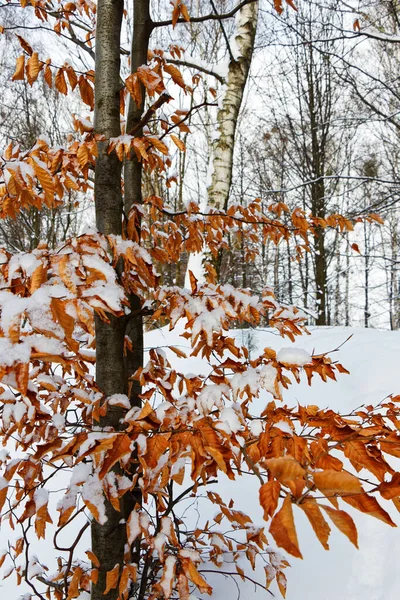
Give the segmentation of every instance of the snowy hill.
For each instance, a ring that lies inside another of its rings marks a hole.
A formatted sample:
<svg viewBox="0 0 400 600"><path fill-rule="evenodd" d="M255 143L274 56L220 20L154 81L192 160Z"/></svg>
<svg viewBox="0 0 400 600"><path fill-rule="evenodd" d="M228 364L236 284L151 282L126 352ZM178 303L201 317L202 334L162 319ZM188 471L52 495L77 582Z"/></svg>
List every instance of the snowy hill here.
<svg viewBox="0 0 400 600"><path fill-rule="evenodd" d="M400 553L400 529L389 527L377 519L355 512L351 512L359 530L359 550L355 549L345 537L333 530L330 539L330 551L325 551L319 543L309 524L300 510L294 511L300 546L304 560L288 557L292 568L286 570L288 581L287 600L397 600L400 595L400 572L398 560ZM270 330L239 330L234 333L242 342L249 345L252 356L267 345L277 350L291 346L318 353L339 349L331 358L338 360L350 371L350 375L341 375L337 382L329 381L325 383L315 378L310 388L304 380L300 385L294 384L284 394L284 400L288 405L299 401L305 404L315 404L321 407L330 407L345 413L361 405L378 403L390 393L400 393L400 332L367 329L335 328L311 328L311 335L299 338L293 345ZM253 521L262 523L262 514L258 502L258 481L246 480L245 487L240 479L236 482L227 481L219 483L218 492L229 491L235 499L235 507L244 510L253 517ZM209 579L214 588L215 597L219 600L237 597L239 584L242 598L266 599L266 593L253 586L217 575ZM174 344L183 348L187 342L176 333L165 329L147 333L146 347ZM207 363L199 359L188 359L185 365L187 372L207 373ZM400 525L400 516L388 501L386 508L391 514L394 521ZM174 360L172 353L168 356L173 364ZM280 593L272 588L277 598ZM259 581L265 580L260 572Z"/></svg>
<svg viewBox="0 0 400 600"><path fill-rule="evenodd" d="M400 530L386 525L378 520L360 513L352 512L359 531L359 551L355 549L345 536L333 529L329 542L331 550L327 552L323 549L302 512L294 507L294 513L303 560L287 557L291 565L286 571L288 582L287 600L392 600L396 600L400 595L400 571L398 564L400 553ZM312 388L304 381L292 385L284 394L284 402L290 405L299 401L305 404L315 404L321 407L330 407L345 413L363 404L377 404L390 393L400 393L400 332L343 328L316 328L311 330L311 335L301 337L293 345L269 329L237 330L232 333L241 343L247 345L253 358L267 345L276 349L292 347L318 353L340 349L331 357L338 360L350 371L351 375L341 375L337 382L329 381L325 383L314 377ZM216 487L219 494L235 498L235 508L243 510L250 515L255 523L263 524L262 515L258 500L259 481L248 477L229 482L222 474ZM209 363L198 358L179 359L165 347L172 345L188 350L188 342L175 331L170 332L165 328L146 333L145 348L164 347L172 364L179 360L179 370L188 373L209 373ZM244 584L239 578L207 573L207 579L214 588L213 598L233 600L240 596L242 600L249 598L260 600L271 596L249 583ZM198 519L205 520L214 516L213 507L201 501L195 507L191 499L185 518L192 523ZM22 586L15 589L15 581L11 577L0 583L2 595L13 600L28 590ZM38 558L50 566L51 552L42 541L35 549ZM9 531L3 527L0 533L0 548L7 546ZM394 521L400 525L400 515L392 507L392 503L386 503ZM251 575L264 583L264 574L261 568L259 572ZM235 570L228 565L223 569L228 573ZM281 597L276 588L271 587L276 597ZM272 546L273 539L268 536Z"/></svg>

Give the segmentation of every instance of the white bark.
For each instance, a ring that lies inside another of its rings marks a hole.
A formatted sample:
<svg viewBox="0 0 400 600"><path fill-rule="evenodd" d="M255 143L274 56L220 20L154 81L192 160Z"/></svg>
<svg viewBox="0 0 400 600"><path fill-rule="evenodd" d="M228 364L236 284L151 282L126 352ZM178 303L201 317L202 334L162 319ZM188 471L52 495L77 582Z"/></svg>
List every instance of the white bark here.
<svg viewBox="0 0 400 600"><path fill-rule="evenodd" d="M208 190L208 205L223 211L227 208L232 177L235 135L239 113L250 68L254 45L258 13L258 2L252 2L241 9L237 16L236 25L236 31L233 39L232 50L235 60L231 59L220 105L217 115L216 131L213 139L211 163L210 167L211 175L211 180Z"/></svg>
<svg viewBox="0 0 400 600"><path fill-rule="evenodd" d="M231 49L233 56L230 61L226 78L226 82L223 87L217 114L216 129L213 136L211 157L209 167L209 176L210 182L207 189L207 199L199 204L202 209L206 209L207 205L220 210L226 210L228 206L232 177L235 136L239 114L250 69L253 52L258 16L258 1L245 5L236 15L236 30L231 43ZM204 282L204 273L202 267L203 253L190 255L185 280L185 287L190 287L188 275L190 269L200 282Z"/></svg>

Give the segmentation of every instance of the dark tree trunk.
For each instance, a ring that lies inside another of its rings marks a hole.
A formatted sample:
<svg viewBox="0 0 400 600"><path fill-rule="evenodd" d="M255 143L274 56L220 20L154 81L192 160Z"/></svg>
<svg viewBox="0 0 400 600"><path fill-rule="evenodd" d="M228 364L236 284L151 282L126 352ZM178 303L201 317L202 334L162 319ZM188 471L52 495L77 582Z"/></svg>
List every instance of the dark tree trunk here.
<svg viewBox="0 0 400 600"><path fill-rule="evenodd" d="M121 235L123 218L135 204L142 205L142 166L133 154L124 164L124 199L122 195L121 176L121 164L115 153L108 154L106 150L110 137L117 137L121 134L120 121L120 35L124 0L98 0L96 43L95 111L95 132L104 136L105 140L99 143L99 155L96 162L95 185L96 224L100 233ZM133 295L130 299L130 315L120 318L111 318L109 325L96 317L96 382L107 397L117 393L127 394L132 405L140 406L140 386L131 377L143 363L143 327L140 298ZM118 596L118 588L111 590L105 595L106 573L114 568L116 564L123 564L127 541L125 521L141 498L139 490L135 489L122 498L121 511L117 511L106 501L107 522L101 525L94 521L92 525L92 548L100 563L98 582L92 586L91 600L115 600ZM148 43L152 28L149 12L149 0L134 0L134 25L131 61L131 71L135 73L139 66L147 62ZM137 107L132 100L128 103L127 132L135 129L135 135L141 135L141 130L136 127L143 115L145 94L143 89L143 103ZM102 419L100 425L120 429L121 409L112 407ZM125 335L132 341L132 351L124 352ZM140 241L140 222L137 231L137 236Z"/></svg>
<svg viewBox="0 0 400 600"><path fill-rule="evenodd" d="M108 154L106 150L110 137L120 136L120 35L124 3L123 0L99 0L97 7L95 84L95 132L104 136L105 140L99 143L95 172L95 192L96 226L101 233L121 235L123 207L121 184L121 164L115 153ZM96 316L96 382L106 396L127 392L127 385L123 355L125 328L124 319L111 318L109 325ZM92 586L91 600L105 600L106 573L114 568L117 563L122 566L126 540L126 527L121 521L121 513L115 510L110 503L106 501L106 523L101 525L94 520L91 527L92 539L92 548L100 563L98 582ZM112 408L102 420L101 425L118 428L122 410ZM113 600L118 597L118 589L113 589L107 595L107 600Z"/></svg>

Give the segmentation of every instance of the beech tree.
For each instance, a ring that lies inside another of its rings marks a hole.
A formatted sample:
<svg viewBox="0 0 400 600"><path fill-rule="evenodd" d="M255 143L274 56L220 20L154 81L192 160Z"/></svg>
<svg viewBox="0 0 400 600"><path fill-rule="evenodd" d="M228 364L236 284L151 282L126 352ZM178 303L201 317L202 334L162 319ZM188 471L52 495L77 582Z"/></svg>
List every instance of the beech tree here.
<svg viewBox="0 0 400 600"><path fill-rule="evenodd" d="M390 500L399 508L400 476L388 458L400 454L398 395L344 415L314 406L289 407L283 403L283 390L301 377L331 379L348 371L327 353L311 355L302 350L266 348L256 357L228 331L238 321L255 326L267 315L270 326L291 340L306 330L306 315L295 306L279 302L268 285L258 294L219 283L213 264L228 235L277 242L291 238L299 260L322 226L348 231L354 224L339 214L312 215L277 202L265 208L257 197L246 206L208 206L193 202L177 213L160 196L143 197L142 175L164 177L174 148L186 151L178 132L186 130L189 111L173 106L173 91L177 86L190 96L193 82L166 59L163 49L149 49L150 34L158 27L184 27L191 22L221 21L248 13L250 0L191 19L190 8L181 0L173 0L170 20L154 22L149 0L134 0L130 73L126 77L121 66L124 0L69 3L22 0L21 7L32 7L40 25L66 36L90 55L95 26L95 69L79 72L69 63L42 56L23 38L13 79L33 85L40 78L63 94L76 92L94 114L93 121L75 116L76 134L66 146L53 148L42 136L27 150L10 143L2 156L1 214L9 217L32 207L55 206L72 190L92 193L93 168L96 227L52 250L44 242L27 254L0 250L0 388L2 440L0 490L1 523L21 532L0 558L8 574L29 587L32 597L65 600L84 597L116 599L189 598L193 591L213 595L206 573L226 572L226 553L232 558L228 575L252 582L255 564L264 565L265 579L254 583L266 590L274 580L285 596L287 562L270 545L271 541L293 557L302 557L295 524L296 511L304 512L323 547L327 549L330 530L327 518L357 546L357 531L346 505L395 526L379 499ZM259 499L267 525L263 527L215 490L221 474L232 480L253 477L259 481ZM189 270L189 288L159 285L159 268L179 260L182 253L200 252L206 246L212 257L203 283ZM151 348L143 365L143 318L177 329L190 348L187 355L177 346ZM213 522L187 522L180 507L199 492L217 511ZM54 549L57 559L51 570L33 553L35 536ZM208 375L187 374L183 360L199 356L210 362ZM149 129L163 107L162 134ZM182 49L175 43L168 52L179 57ZM282 2L275 0L275 10L283 12ZM76 37L80 25L85 38Z"/></svg>

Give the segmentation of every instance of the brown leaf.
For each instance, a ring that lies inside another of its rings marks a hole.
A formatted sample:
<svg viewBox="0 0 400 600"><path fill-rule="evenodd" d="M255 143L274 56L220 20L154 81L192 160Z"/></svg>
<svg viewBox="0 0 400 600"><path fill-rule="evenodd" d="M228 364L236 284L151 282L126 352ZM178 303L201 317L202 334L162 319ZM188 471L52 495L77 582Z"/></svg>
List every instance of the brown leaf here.
<svg viewBox="0 0 400 600"><path fill-rule="evenodd" d="M41 65L40 65L37 52L34 52L27 62L27 76L29 84L32 85L36 80L41 69Z"/></svg>
<svg viewBox="0 0 400 600"><path fill-rule="evenodd" d="M392 499L395 497L400 496L400 473L394 473L390 482L384 482L380 484L378 488L380 493L382 497L388 500Z"/></svg>
<svg viewBox="0 0 400 600"><path fill-rule="evenodd" d="M81 97L83 102L88 105L92 110L94 106L94 92L92 87L84 75L81 75L78 80Z"/></svg>
<svg viewBox="0 0 400 600"><path fill-rule="evenodd" d="M124 456L130 452L131 441L128 435L124 434L119 434L114 442L113 446L107 454L106 458L103 463L103 465L99 474L99 478L102 479L110 470L114 464Z"/></svg>
<svg viewBox="0 0 400 600"><path fill-rule="evenodd" d="M324 518L320 509L318 505L314 500L310 499L306 499L305 501L299 504L300 508L304 511L315 533L325 550L329 550L328 541L331 529L328 524Z"/></svg>
<svg viewBox="0 0 400 600"><path fill-rule="evenodd" d="M29 43L21 36L17 34L16 35L16 36L18 39L21 46L29 56L32 56L33 52L33 50Z"/></svg>
<svg viewBox="0 0 400 600"><path fill-rule="evenodd" d="M305 471L298 461L292 457L286 456L287 457L274 458L265 460L265 462L271 475L283 484L286 485L297 478L304 477Z"/></svg>
<svg viewBox="0 0 400 600"><path fill-rule="evenodd" d="M65 95L67 95L68 90L63 68L59 68L61 69L58 69L55 77L55 86L57 90L61 93Z"/></svg>
<svg viewBox="0 0 400 600"><path fill-rule="evenodd" d="M353 496L344 496L343 500L349 504L354 508L362 512L370 515L392 526L392 527L396 527L396 525L392 520L388 513L382 508L378 502L375 497L367 495L368 494L364 493Z"/></svg>
<svg viewBox="0 0 400 600"><path fill-rule="evenodd" d="M16 68L15 72L12 77L12 81L22 80L24 79L25 69L25 57L26 56L22 55L17 58L16 63Z"/></svg>
<svg viewBox="0 0 400 600"><path fill-rule="evenodd" d="M361 493L362 491L361 485L357 477L345 471L326 470L321 472L315 472L313 475L315 486L326 495L345 494L354 494Z"/></svg>
<svg viewBox="0 0 400 600"><path fill-rule="evenodd" d="M111 571L107 571L106 578L106 588L103 594L106 595L112 589L116 588L118 584L120 568L118 562Z"/></svg>
<svg viewBox="0 0 400 600"><path fill-rule="evenodd" d="M170 136L175 145L177 146L179 150L183 152L186 151L186 146L182 140L173 134L170 135Z"/></svg>
<svg viewBox="0 0 400 600"><path fill-rule="evenodd" d="M260 504L264 510L264 519L267 521L270 516L272 517L277 507L279 498L280 491L281 487L279 481L273 480L265 484L260 487L259 494Z"/></svg>
<svg viewBox="0 0 400 600"><path fill-rule="evenodd" d="M331 520L341 532L345 534L352 543L358 548L358 535L356 527L353 520L349 514L341 510L337 510L325 505L320 505L327 513Z"/></svg>
<svg viewBox="0 0 400 600"><path fill-rule="evenodd" d="M271 523L269 530L271 534L274 538L277 545L285 549L289 553L298 558L302 558L298 543L297 535L294 522L291 499L289 495L287 495L279 512L274 517Z"/></svg>

